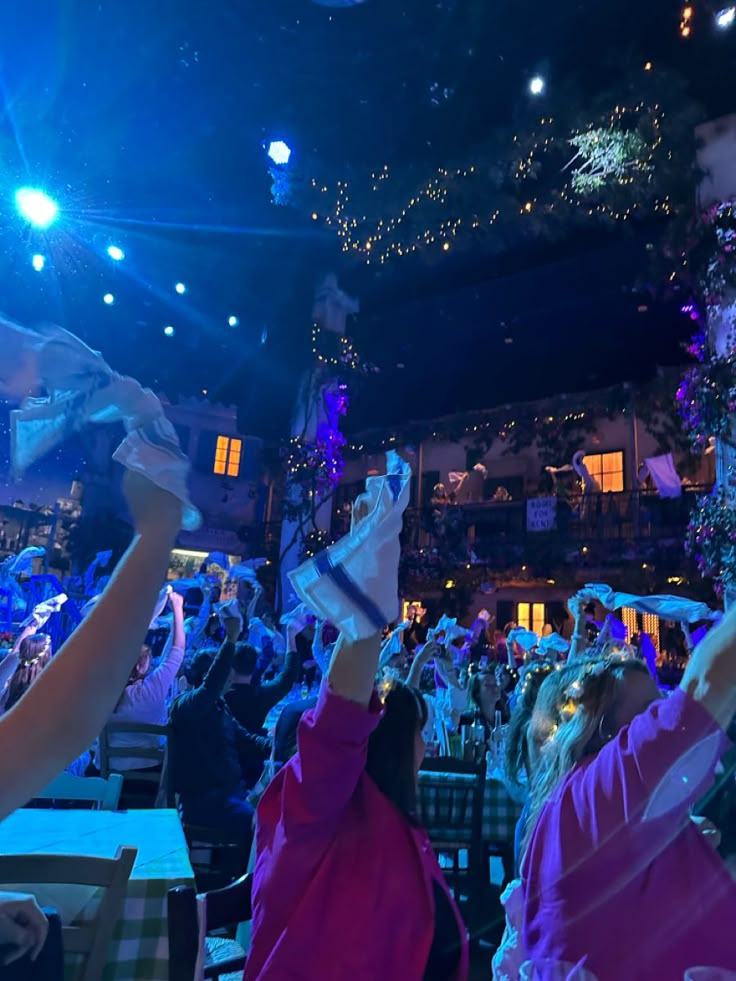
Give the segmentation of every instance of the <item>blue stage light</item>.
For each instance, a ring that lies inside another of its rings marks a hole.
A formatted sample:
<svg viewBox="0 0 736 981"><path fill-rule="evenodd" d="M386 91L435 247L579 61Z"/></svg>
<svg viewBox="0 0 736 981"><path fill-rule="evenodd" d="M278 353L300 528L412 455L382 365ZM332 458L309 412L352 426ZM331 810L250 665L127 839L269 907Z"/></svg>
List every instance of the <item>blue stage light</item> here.
<svg viewBox="0 0 736 981"><path fill-rule="evenodd" d="M181 282L175 283L175 290L178 295L183 295L187 292L187 288L185 284Z"/></svg>
<svg viewBox="0 0 736 981"><path fill-rule="evenodd" d="M175 329L172 325L168 325L164 327L164 332L165 336L169 337L173 337L175 333Z"/></svg>
<svg viewBox="0 0 736 981"><path fill-rule="evenodd" d="M106 293L103 297L103 302L107 305L113 305L115 301L114 295L110 293Z"/></svg>
<svg viewBox="0 0 736 981"><path fill-rule="evenodd" d="M228 319L228 325L231 327L237 327L240 322L238 316L231 315Z"/></svg>
<svg viewBox="0 0 736 981"><path fill-rule="evenodd" d="M125 254L123 250L119 247L115 245L110 245L107 249L107 253L109 257L115 261L120 261L125 258Z"/></svg>
<svg viewBox="0 0 736 981"><path fill-rule="evenodd" d="M280 165L285 165L289 163L290 157L292 152L289 146L283 141L273 141L269 144L268 151L268 155L275 164Z"/></svg>
<svg viewBox="0 0 736 981"><path fill-rule="evenodd" d="M16 205L21 215L34 226L41 228L47 228L52 224L58 213L58 205L44 192L35 188L24 187L18 190L15 195Z"/></svg>
<svg viewBox="0 0 736 981"><path fill-rule="evenodd" d="M41 254L35 254L32 259L32 266L35 271L40 272L44 269L45 263L45 257Z"/></svg>
<svg viewBox="0 0 736 981"><path fill-rule="evenodd" d="M719 29L725 30L731 27L736 21L736 7L730 6L720 10L716 15L716 24Z"/></svg>

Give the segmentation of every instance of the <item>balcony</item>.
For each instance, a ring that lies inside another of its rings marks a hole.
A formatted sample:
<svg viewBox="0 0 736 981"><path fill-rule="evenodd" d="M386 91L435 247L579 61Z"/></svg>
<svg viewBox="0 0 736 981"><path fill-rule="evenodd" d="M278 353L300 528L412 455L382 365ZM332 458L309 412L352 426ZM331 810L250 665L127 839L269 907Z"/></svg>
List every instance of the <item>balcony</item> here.
<svg viewBox="0 0 736 981"><path fill-rule="evenodd" d="M583 501L582 497L552 500L535 523L528 520L529 498L501 502L491 501L408 510L405 518L403 544L405 549L437 551L457 563L483 564L497 570L517 568L524 563L542 570L568 565L584 568L603 568L651 559L670 566L673 576L685 563L683 545L690 514L698 496L711 490L705 486L688 488L679 499L665 500L650 492L634 491L593 495Z"/></svg>

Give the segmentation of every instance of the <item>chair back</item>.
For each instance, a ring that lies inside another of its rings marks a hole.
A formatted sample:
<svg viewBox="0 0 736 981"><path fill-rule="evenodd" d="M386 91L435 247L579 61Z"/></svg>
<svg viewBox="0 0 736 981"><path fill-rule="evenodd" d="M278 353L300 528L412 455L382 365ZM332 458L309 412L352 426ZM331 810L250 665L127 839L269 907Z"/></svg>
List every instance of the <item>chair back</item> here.
<svg viewBox="0 0 736 981"><path fill-rule="evenodd" d="M42 791L36 795L34 799L41 800L60 800L76 802L92 802L97 805L96 809L113 811L118 808L124 778L119 774L112 774L107 778L83 777L63 772Z"/></svg>
<svg viewBox="0 0 736 981"><path fill-rule="evenodd" d="M167 773L167 760L170 731L169 727L143 723L117 722L108 722L100 735L99 741L100 761L100 771L103 777L107 777L112 773L118 773L137 783L135 785L150 784L155 806L175 807L174 799L169 792ZM157 745L127 746L112 746L110 737L116 735L157 737ZM149 760L151 770L126 770L117 764L129 758ZM141 797L146 796L145 788L140 791ZM143 801L149 806L153 802Z"/></svg>
<svg viewBox="0 0 736 981"><path fill-rule="evenodd" d="M485 785L485 761L478 764L462 761L449 756L424 759L419 775L419 814L433 844L439 846L464 844L468 847L480 849L482 837L483 800Z"/></svg>
<svg viewBox="0 0 736 981"><path fill-rule="evenodd" d="M103 974L109 951L113 930L121 914L129 880L137 855L137 848L119 847L114 859L108 859L78 855L33 854L0 856L0 884L61 884L97 887L105 890L93 922L79 926L67 926L62 929L65 954L80 955L78 968L73 975L75 981L99 981Z"/></svg>
<svg viewBox="0 0 736 981"><path fill-rule="evenodd" d="M166 741L169 733L168 726L163 726L141 723L119 722L108 722L100 735L99 743L100 753L100 772L105 778L112 773L129 774L143 780L148 778L149 782L159 784L160 775L143 771L126 771L115 764L118 761L133 757L150 761L151 768L157 765L163 767L166 750ZM154 746L142 745L113 746L110 742L110 735L143 736L153 736L165 741Z"/></svg>
<svg viewBox="0 0 736 981"><path fill-rule="evenodd" d="M248 874L225 888L202 894L198 897L194 887L180 886L170 889L167 895L169 951L169 981L190 981L194 978L200 946L200 927L198 902L204 902L205 932L218 931L252 919L252 874ZM204 978L215 978L226 973L242 971L245 965L245 957L241 951L233 957L225 959L218 958L214 963L205 963Z"/></svg>

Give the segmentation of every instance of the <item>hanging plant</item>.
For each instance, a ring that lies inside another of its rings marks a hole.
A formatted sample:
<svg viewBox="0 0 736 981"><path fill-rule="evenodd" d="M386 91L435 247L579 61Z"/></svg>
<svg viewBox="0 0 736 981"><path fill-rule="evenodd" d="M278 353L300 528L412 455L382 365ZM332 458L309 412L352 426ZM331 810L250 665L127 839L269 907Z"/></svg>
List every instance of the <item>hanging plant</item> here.
<svg viewBox="0 0 736 981"><path fill-rule="evenodd" d="M686 553L694 558L702 575L713 578L716 590L719 594L723 592L724 584L736 576L736 512L727 503L724 489L718 486L711 494L701 497L691 516L686 539Z"/></svg>
<svg viewBox="0 0 736 981"><path fill-rule="evenodd" d="M732 416L736 409L736 347L725 356L708 356L704 335L700 333L694 337L688 350L699 362L687 370L678 388L676 395L677 407L685 430L694 448L702 452L707 446L711 438L715 437L730 442Z"/></svg>

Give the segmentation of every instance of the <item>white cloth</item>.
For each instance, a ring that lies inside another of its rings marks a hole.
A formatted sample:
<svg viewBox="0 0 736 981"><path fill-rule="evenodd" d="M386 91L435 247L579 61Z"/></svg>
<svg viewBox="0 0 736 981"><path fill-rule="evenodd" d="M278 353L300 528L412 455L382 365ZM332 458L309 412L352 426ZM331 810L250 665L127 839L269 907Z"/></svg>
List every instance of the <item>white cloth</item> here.
<svg viewBox="0 0 736 981"><path fill-rule="evenodd" d="M538 653L543 656L562 654L568 651L571 643L555 632L541 638L537 646Z"/></svg>
<svg viewBox="0 0 736 981"><path fill-rule="evenodd" d="M53 614L59 612L68 599L66 593L61 593L38 604L34 607L31 613L21 625L21 630L33 623L35 626L36 630L40 630L47 622Z"/></svg>
<svg viewBox="0 0 736 981"><path fill-rule="evenodd" d="M509 633L507 639L507 646L510 650L515 642L527 653L539 645L539 637L535 632L522 628L514 628Z"/></svg>
<svg viewBox="0 0 736 981"><path fill-rule="evenodd" d="M712 610L704 603L673 595L654 595L645 597L614 591L610 586L603 584L586 584L582 592L595 598L606 608L614 611L624 607L631 608L639 612L652 614L661 618L678 622L693 623L704 620L718 619L721 613Z"/></svg>
<svg viewBox="0 0 736 981"><path fill-rule="evenodd" d="M42 332L27 331L5 321L0 321L0 342L13 345L21 337L24 348L23 363L33 367L32 385L25 386L31 390L45 389L46 396L26 398L19 409L11 413L11 458L14 471L19 474L56 445L89 423L123 422L128 434L112 457L129 469L140 472L154 483L178 497L183 503L183 527L193 531L201 522L201 516L190 500L186 484L189 466L186 456L182 453L173 427L164 415L160 402L152 392L143 389L136 381L114 373L98 353L93 351L75 336L57 326L45 327Z"/></svg>
<svg viewBox="0 0 736 981"><path fill-rule="evenodd" d="M387 666L394 657L401 653L403 642L403 632L411 625L410 621L404 621L396 626L396 627L385 641L381 649L379 660L379 670Z"/></svg>
<svg viewBox="0 0 736 981"><path fill-rule="evenodd" d="M158 621L162 614L165 608L172 590L171 585L166 585L160 590L149 627L150 630L158 629L161 625Z"/></svg>
<svg viewBox="0 0 736 981"><path fill-rule="evenodd" d="M645 466L651 476L661 498L679 498L682 494L682 486L681 479L676 470L672 454L671 453L664 455L645 459Z"/></svg>
<svg viewBox="0 0 736 981"><path fill-rule="evenodd" d="M443 614L437 624L435 628L431 628L428 632L428 640L437 640L437 642L445 646L449 646L454 640L461 638L465 638L468 632L464 627L457 625L457 618L451 618Z"/></svg>
<svg viewBox="0 0 736 981"><path fill-rule="evenodd" d="M399 612L398 588L399 540L404 511L409 501L411 468L394 450L387 453L387 475L371 477L366 480L366 492L355 501L350 532L329 548L310 559L288 575L299 598L320 618L331 622L351 641L370 638L395 619Z"/></svg>
<svg viewBox="0 0 736 981"><path fill-rule="evenodd" d="M500 898L505 911L506 923L503 937L492 958L492 973L493 981L518 981L522 965L526 959L522 944L521 931L523 916L523 896L520 878L510 881Z"/></svg>

